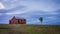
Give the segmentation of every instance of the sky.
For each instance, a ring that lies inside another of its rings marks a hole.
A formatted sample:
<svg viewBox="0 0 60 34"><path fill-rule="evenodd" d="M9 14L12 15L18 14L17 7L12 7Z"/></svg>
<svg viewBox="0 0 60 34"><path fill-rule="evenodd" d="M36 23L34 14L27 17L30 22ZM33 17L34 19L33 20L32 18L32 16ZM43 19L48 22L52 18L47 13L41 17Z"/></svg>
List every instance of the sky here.
<svg viewBox="0 0 60 34"><path fill-rule="evenodd" d="M42 24L52 25L60 25L60 0L0 0L0 24L9 24L9 20L14 16L22 18L24 18L28 21L25 22L28 24L40 24L42 23L39 21L40 16L41 17L43 17L43 23Z"/></svg>

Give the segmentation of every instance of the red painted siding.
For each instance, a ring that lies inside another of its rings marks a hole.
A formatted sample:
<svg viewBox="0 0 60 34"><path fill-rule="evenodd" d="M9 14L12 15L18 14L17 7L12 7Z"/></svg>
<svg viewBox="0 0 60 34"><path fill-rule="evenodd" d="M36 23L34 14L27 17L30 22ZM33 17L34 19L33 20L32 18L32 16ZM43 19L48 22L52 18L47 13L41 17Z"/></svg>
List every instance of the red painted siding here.
<svg viewBox="0 0 60 34"><path fill-rule="evenodd" d="M14 17L10 20L9 19L9 24L26 24L26 19L18 19Z"/></svg>

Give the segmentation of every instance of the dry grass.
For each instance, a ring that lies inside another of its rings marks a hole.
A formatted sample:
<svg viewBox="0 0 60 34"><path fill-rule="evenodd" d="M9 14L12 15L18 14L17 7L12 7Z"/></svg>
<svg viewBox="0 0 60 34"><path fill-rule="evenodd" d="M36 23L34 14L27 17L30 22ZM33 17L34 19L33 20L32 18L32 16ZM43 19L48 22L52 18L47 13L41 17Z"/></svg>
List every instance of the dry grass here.
<svg viewBox="0 0 60 34"><path fill-rule="evenodd" d="M6 25L8 24L4 25L0 25L0 28L3 28L1 29L0 30L0 34L60 34L60 26L56 25L32 25L20 24L12 24ZM6 28L6 29L2 29L4 28Z"/></svg>

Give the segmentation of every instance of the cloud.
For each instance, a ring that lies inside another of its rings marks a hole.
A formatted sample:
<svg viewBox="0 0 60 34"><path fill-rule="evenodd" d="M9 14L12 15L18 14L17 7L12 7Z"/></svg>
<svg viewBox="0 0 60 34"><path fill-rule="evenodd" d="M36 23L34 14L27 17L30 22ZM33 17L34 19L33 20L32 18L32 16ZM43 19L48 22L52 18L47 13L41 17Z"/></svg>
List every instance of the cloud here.
<svg viewBox="0 0 60 34"><path fill-rule="evenodd" d="M26 8L25 6L19 6L8 10L9 12L4 13L7 15L14 15L21 14L27 12L26 10L25 12Z"/></svg>
<svg viewBox="0 0 60 34"><path fill-rule="evenodd" d="M0 16L4 14L0 13Z"/></svg>
<svg viewBox="0 0 60 34"><path fill-rule="evenodd" d="M55 3L59 1L54 0L56 1L52 0L9 0L7 1L3 1L3 2L7 9L8 8L13 8L19 5L27 6L27 10L35 10L33 9L37 10L48 11L50 11L48 12L54 11L58 9L59 9L60 6L58 6L59 4ZM56 6L56 4L57 4L57 5Z"/></svg>
<svg viewBox="0 0 60 34"><path fill-rule="evenodd" d="M9 9L10 7L15 7L19 5L22 5L22 6L27 6L27 9L29 12L30 10L41 10L41 11L51 12L56 10L59 9L58 7L60 6L56 5L56 3L55 3L56 1L53 1L53 0L25 0L25 1L24 0L17 0L15 4L15 0L13 0L13 2L11 2L11 0L8 1L6 2L9 2L9 6L10 6ZM7 6L8 6L8 4L6 3ZM12 6L13 4L14 6ZM10 4L11 3L11 4ZM11 5L11 6L10 5Z"/></svg>
<svg viewBox="0 0 60 34"><path fill-rule="evenodd" d="M34 1L30 0L32 1L21 1L20 4L23 5L27 6L29 8L27 9L33 10L37 10L48 11L49 12L54 11L58 9L60 9L58 5L55 5L57 4L51 1L53 0L49 1L45 0L44 2L44 0L38 1Z"/></svg>
<svg viewBox="0 0 60 34"><path fill-rule="evenodd" d="M0 1L0 9L5 9L5 7Z"/></svg>
<svg viewBox="0 0 60 34"><path fill-rule="evenodd" d="M24 13L26 12L11 12L7 13L4 14L8 15L15 15Z"/></svg>

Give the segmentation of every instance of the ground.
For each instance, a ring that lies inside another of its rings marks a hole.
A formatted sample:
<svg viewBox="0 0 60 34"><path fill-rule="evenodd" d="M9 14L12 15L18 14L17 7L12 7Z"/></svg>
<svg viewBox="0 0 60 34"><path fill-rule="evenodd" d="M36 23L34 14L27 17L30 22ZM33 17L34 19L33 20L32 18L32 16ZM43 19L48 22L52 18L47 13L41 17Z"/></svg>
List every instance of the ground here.
<svg viewBox="0 0 60 34"><path fill-rule="evenodd" d="M8 24L10 25L7 24L3 25L2 23L0 26L0 34L60 34L60 26L58 25L35 25L29 24L31 25L21 24Z"/></svg>

